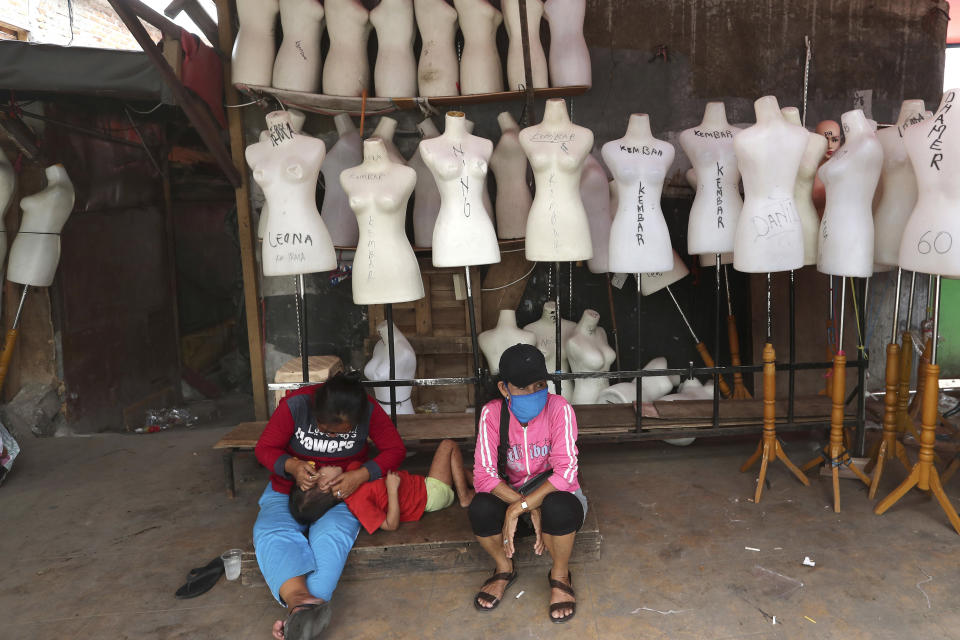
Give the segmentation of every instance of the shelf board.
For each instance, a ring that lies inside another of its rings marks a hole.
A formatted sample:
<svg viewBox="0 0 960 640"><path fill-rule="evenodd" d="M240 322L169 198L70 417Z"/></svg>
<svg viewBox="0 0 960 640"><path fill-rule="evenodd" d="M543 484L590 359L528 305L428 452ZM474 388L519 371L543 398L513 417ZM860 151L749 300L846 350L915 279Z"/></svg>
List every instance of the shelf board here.
<svg viewBox="0 0 960 640"><path fill-rule="evenodd" d="M235 88L256 99L270 95L286 106L309 112L331 115L346 113L353 116L360 116L362 99L358 97L332 96L237 83ZM494 93L435 97L414 97L398 98L368 97L366 101L366 114L371 115L383 115L394 111L415 109L422 105L426 107L447 107L523 100L526 94L522 91L506 91ZM547 98L570 97L584 94L589 88L586 84L579 86L555 87L534 90L534 98Z"/></svg>

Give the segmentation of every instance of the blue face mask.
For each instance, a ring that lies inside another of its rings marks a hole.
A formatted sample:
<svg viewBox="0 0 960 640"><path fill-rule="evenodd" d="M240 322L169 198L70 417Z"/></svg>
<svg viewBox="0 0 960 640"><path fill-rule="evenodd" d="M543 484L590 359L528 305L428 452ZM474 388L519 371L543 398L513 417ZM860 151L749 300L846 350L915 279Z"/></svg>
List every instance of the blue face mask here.
<svg viewBox="0 0 960 640"><path fill-rule="evenodd" d="M522 395L509 395L509 406L510 410L520 423L527 423L533 419L541 413L545 407L548 399L548 389L545 388L530 394Z"/></svg>

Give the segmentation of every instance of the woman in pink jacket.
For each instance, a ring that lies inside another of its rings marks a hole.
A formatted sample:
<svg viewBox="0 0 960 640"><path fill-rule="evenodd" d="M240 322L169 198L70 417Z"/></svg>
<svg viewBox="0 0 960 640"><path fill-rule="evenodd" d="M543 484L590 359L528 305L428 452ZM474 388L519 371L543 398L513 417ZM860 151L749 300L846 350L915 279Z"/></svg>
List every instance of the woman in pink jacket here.
<svg viewBox="0 0 960 640"><path fill-rule="evenodd" d="M497 385L504 398L488 402L482 410L475 454L474 481L477 494L468 508L473 531L482 547L496 563L496 570L475 596L474 606L487 613L498 606L506 591L517 579L517 571L513 564L514 538L535 534L534 550L539 556L546 548L554 561L548 577L551 587L549 618L556 623L566 622L576 614L576 600L568 565L576 533L582 525L588 505L578 482L577 424L573 409L563 397L548 393L545 361L541 352L533 345L517 344L507 349L500 358L499 368L501 380ZM501 447L501 433L505 426L508 437Z"/></svg>

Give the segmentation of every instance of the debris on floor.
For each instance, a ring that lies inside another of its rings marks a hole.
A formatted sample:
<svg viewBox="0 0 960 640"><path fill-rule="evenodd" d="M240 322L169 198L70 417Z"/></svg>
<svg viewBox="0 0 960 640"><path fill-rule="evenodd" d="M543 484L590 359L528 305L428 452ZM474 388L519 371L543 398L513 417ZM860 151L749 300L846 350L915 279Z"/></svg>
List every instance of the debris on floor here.
<svg viewBox="0 0 960 640"><path fill-rule="evenodd" d="M816 566L816 562L812 560L809 556L805 556L804 561L803 559L802 564L805 566L814 567Z"/></svg>

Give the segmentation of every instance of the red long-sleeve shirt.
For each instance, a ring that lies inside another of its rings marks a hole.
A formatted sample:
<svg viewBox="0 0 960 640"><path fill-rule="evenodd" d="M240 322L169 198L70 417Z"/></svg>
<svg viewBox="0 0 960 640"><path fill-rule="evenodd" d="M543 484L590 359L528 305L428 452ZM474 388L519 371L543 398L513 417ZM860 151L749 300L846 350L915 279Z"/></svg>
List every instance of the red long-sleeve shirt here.
<svg viewBox="0 0 960 640"><path fill-rule="evenodd" d="M335 465L345 469L352 462L358 462L368 469L371 481L379 478L388 471L395 470L405 458L406 450L397 430L386 413L374 399L370 397L367 415L355 429L346 434L329 434L319 432L313 413L314 393L323 385L312 385L298 390L282 399L270 419L255 448L255 454L259 462L271 470L271 483L275 491L289 494L294 479L283 470L286 460L291 457L316 462L317 466ZM380 451L373 460L368 460L368 437Z"/></svg>

